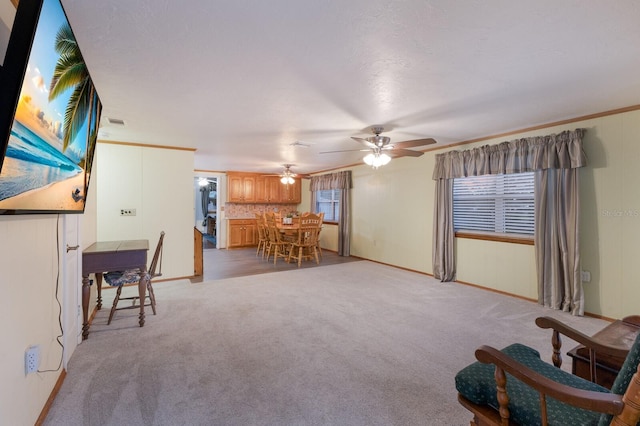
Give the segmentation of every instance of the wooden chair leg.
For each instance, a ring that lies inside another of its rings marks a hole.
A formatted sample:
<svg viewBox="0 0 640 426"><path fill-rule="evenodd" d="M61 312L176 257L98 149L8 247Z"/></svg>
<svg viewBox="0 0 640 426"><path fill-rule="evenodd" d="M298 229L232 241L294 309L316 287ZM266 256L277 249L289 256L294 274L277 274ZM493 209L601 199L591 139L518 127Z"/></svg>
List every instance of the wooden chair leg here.
<svg viewBox="0 0 640 426"><path fill-rule="evenodd" d="M107 325L111 323L113 316L116 310L117 305L119 301L123 285L120 285L117 290L110 313Z"/></svg>
<svg viewBox="0 0 640 426"><path fill-rule="evenodd" d="M152 310L153 314L156 315L156 303L155 296L152 285L150 280L147 286L147 291L149 295L150 303Z"/></svg>

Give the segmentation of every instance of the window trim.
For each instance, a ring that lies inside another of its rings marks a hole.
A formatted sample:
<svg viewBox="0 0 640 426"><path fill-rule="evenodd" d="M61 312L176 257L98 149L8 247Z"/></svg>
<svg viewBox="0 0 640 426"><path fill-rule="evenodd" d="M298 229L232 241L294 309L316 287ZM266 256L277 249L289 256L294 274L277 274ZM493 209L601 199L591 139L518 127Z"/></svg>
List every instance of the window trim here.
<svg viewBox="0 0 640 426"><path fill-rule="evenodd" d="M494 233L490 232L474 231L455 231L454 235L457 238L472 239L488 241L502 242L527 245L535 245L535 239L533 235L517 234Z"/></svg>

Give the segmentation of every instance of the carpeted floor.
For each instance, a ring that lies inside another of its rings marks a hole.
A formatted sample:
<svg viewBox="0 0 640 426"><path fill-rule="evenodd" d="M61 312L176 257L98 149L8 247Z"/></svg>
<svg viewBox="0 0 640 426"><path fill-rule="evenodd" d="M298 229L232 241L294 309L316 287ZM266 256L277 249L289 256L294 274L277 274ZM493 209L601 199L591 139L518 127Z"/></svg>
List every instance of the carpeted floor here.
<svg viewBox="0 0 640 426"><path fill-rule="evenodd" d="M70 362L68 374L45 422L51 425L469 425L470 414L457 403L453 379L456 372L474 360L473 351L483 343L500 348L517 341L539 349L547 361L551 356L550 333L535 327L534 319L542 314L556 317L590 335L607 325L605 321L548 310L533 303L455 283L440 283L430 277L366 261L190 284L187 280L155 284L159 315L148 314L145 327L138 328L136 310L117 312L113 323L107 327L108 306L97 314L88 340L79 345ZM566 339L562 349L570 350L574 343Z"/></svg>

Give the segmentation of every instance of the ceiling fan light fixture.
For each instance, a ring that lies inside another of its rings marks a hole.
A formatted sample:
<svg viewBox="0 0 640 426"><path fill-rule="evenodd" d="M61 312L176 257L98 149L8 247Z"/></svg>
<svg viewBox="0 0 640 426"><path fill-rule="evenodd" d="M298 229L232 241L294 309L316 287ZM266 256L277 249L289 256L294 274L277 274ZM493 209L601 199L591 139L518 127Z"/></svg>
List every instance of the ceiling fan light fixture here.
<svg viewBox="0 0 640 426"><path fill-rule="evenodd" d="M286 184L287 185L296 183L293 177L286 175L284 176L282 176L280 180L282 184Z"/></svg>
<svg viewBox="0 0 640 426"><path fill-rule="evenodd" d="M371 152L362 159L366 164L374 168L377 168L381 166L385 165L389 163L391 159L391 157L384 153L375 153Z"/></svg>

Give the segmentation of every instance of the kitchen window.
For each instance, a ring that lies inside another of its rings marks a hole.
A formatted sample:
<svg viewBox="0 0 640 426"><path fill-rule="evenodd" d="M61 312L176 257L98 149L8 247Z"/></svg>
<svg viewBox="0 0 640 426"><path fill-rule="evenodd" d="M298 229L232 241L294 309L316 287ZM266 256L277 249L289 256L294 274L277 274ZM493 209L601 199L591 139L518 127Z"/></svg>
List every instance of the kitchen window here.
<svg viewBox="0 0 640 426"><path fill-rule="evenodd" d="M533 236L535 229L534 202L534 172L509 174L474 176L454 179L453 192L453 209L454 231L467 231L483 233L513 234L529 236Z"/></svg>
<svg viewBox="0 0 640 426"><path fill-rule="evenodd" d="M317 213L324 213L324 222L339 222L340 206L340 189L332 189L330 190L322 190L316 191L316 204L315 208Z"/></svg>

